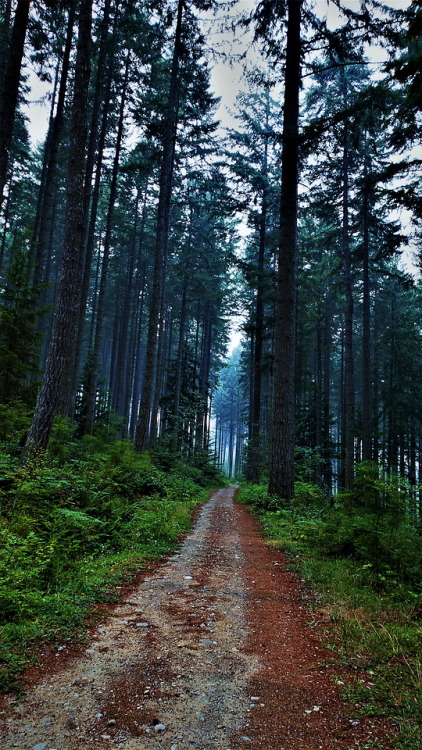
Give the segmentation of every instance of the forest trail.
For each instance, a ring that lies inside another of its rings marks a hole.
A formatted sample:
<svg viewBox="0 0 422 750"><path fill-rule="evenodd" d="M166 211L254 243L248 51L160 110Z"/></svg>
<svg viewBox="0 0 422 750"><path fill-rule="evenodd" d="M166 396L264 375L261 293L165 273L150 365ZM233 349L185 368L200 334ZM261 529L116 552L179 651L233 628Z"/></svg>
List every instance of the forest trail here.
<svg viewBox="0 0 422 750"><path fill-rule="evenodd" d="M201 509L194 530L187 536L179 551L146 578L97 630L96 639L81 657L74 659L55 674L44 677L15 708L12 703L1 719L0 750L104 750L112 747L127 750L355 750L364 746L374 748L389 747L379 740L381 729L373 719L355 719L340 697L338 687L330 675L334 670L331 653L318 642L318 612L313 612L314 628L305 623L311 617L301 597L299 580L285 568L282 553L266 546L248 509L233 502L235 486L217 491Z"/></svg>

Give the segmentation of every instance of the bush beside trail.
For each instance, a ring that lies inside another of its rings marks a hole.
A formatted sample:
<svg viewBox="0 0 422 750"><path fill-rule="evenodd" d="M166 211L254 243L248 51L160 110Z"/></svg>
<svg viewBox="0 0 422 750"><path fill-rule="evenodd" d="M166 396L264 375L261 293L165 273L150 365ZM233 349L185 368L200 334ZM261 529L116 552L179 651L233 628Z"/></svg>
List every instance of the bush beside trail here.
<svg viewBox="0 0 422 750"><path fill-rule="evenodd" d="M196 467L171 460L165 472L155 464L149 455L136 453L128 441L105 442L102 438L89 437L77 440L61 435L57 441L53 438L49 452L36 457L26 466L20 467L18 457L5 451L0 454L0 688L4 690L19 689L19 674L30 664L37 643L61 644L83 637L85 617L95 603L117 600L115 585L126 580L150 560L159 558L175 548L182 533L189 529L194 507L207 498L211 484L221 485L224 481L206 457L204 474Z"/></svg>
<svg viewBox="0 0 422 750"><path fill-rule="evenodd" d="M334 652L339 673L347 666L354 678L342 689L354 706L359 706L362 716L383 715L391 718L399 730L394 746L398 750L413 750L418 745L422 713L421 672L422 550L418 517L414 511L416 490L397 478L381 479L375 466L363 466L358 469L354 492L336 496L328 504L319 486L298 482L294 502L287 504L281 499L268 494L266 486L246 484L241 486L237 499L250 505L259 519L270 544L284 550L290 565L297 570L303 581L303 597L316 614L309 617L311 626L320 611L328 614L330 647Z"/></svg>

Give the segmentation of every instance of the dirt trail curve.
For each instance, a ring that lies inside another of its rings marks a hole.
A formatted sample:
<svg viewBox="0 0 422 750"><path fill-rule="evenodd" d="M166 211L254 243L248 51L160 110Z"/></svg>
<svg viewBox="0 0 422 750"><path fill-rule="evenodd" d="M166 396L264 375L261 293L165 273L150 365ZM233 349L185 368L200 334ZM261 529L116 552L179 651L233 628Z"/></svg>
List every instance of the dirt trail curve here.
<svg viewBox="0 0 422 750"><path fill-rule="evenodd" d="M12 703L1 717L0 750L99 750L121 748L128 750L326 750L352 750L364 747L381 748L379 727L369 721L355 721L339 697L337 685L331 680L330 652L326 652L305 623L306 615L296 578L284 568L282 554L265 546L248 509L233 503L234 486L216 492L202 508L193 532L187 536L179 552L146 579L97 631L97 637L85 654L39 682L16 708Z"/></svg>

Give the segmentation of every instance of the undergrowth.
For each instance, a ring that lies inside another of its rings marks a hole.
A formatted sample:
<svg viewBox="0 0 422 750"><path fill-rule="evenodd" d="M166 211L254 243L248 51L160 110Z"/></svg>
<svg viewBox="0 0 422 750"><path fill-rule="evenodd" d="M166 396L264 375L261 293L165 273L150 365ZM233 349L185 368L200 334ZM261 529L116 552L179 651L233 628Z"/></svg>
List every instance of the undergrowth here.
<svg viewBox="0 0 422 750"><path fill-rule="evenodd" d="M83 636L86 617L95 603L116 601L116 586L148 563L175 549L181 534L189 529L194 506L207 499L211 482L222 485L211 465L203 475L197 468L172 460L166 471L155 466L148 454L137 454L129 442L121 441L105 443L103 436L74 439L70 427L59 422L48 453L39 455L24 467L19 465L18 456L0 451L0 690L19 690L19 676L43 645L60 646Z"/></svg>
<svg viewBox="0 0 422 750"><path fill-rule="evenodd" d="M327 507L318 488L312 485L308 495L304 483L298 483L296 498L289 506L268 494L265 486L242 485L237 500L250 504L261 522L270 544L284 550L290 563L310 585L314 593L309 596L308 604L326 609L331 625L323 639L331 638L330 646L340 667L346 665L355 678L342 688L346 698L365 715L386 716L397 726L396 750L415 750L419 747L422 718L422 667L421 630L422 602L421 591L422 549L420 533L397 505L397 482L374 482L373 472L366 478L361 470L353 495L335 498L334 507Z"/></svg>

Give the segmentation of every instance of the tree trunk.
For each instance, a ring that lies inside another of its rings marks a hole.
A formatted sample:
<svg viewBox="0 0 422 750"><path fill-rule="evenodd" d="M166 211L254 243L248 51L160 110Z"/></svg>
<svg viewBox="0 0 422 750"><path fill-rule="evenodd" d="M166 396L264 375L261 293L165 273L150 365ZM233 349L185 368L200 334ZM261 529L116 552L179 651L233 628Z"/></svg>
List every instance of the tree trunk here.
<svg viewBox="0 0 422 750"><path fill-rule="evenodd" d="M43 155L43 160L37 199L37 204L31 240L30 253L32 259L33 283L34 287L37 282L37 274L40 279L44 272L44 262L37 262L37 254L39 251L39 237L41 225L41 221L44 217L43 207L47 181L48 165L50 157L50 150L51 136L55 118L57 90L63 77L60 72L63 70L63 61L59 59L57 61L53 88L51 100L49 120Z"/></svg>
<svg viewBox="0 0 422 750"><path fill-rule="evenodd" d="M79 322L76 330L73 350L69 354L67 387L63 395L64 404L69 404L69 411L73 416L74 408L72 396L76 391L85 320L85 315L88 296L91 270L94 248L95 232L102 166L103 155L106 137L111 96L111 88L114 70L114 44L119 14L118 16L119 1L115 5L115 16L113 26L112 39L108 50L108 34L110 18L110 0L106 0L101 25L99 49L97 64L98 66L95 84L88 140L84 190L84 218L85 234L82 259L83 273ZM92 178L97 153L97 166L95 182L90 205ZM102 97L104 101L100 134L98 137L98 127L100 116L100 107Z"/></svg>
<svg viewBox="0 0 422 750"><path fill-rule="evenodd" d="M65 100L68 80L73 34L73 29L77 3L73 3L69 11L66 38L62 64L56 111L47 135L45 146L45 172L39 209L39 220L36 224L32 243L34 247L34 265L33 284L35 288L41 283L49 236L52 223L59 151L64 125Z"/></svg>
<svg viewBox="0 0 422 750"><path fill-rule="evenodd" d="M199 406L196 419L195 440L195 448L201 451L204 447L204 441L208 410L209 370L210 372L211 339L212 325L211 302L207 300L205 308L203 335L199 390Z"/></svg>
<svg viewBox="0 0 422 750"><path fill-rule="evenodd" d="M113 26L112 39L108 50L108 36L110 20L110 0L105 2L101 26L96 79L92 106L87 153L84 192L84 220L86 228L84 247L84 270L81 294L81 303L78 330L78 341L77 352L80 352L83 335L87 302L89 294L90 277L95 245L95 231L100 190L103 159L106 138L111 97L111 89L114 70L114 45L118 19L118 13L119 1L115 5L115 16ZM78 360L73 363L76 379L79 366ZM94 185L92 188L92 180L95 169ZM89 337L90 343L93 337Z"/></svg>
<svg viewBox="0 0 422 750"><path fill-rule="evenodd" d="M150 304L145 372L135 440L135 448L139 451L143 450L148 446L150 435L150 428L151 410L154 398L154 388L158 342L158 331L164 291L164 269L167 252L169 225L169 217L171 198L177 122L179 61L181 52L181 35L184 0L178 0L178 6L176 30L168 99L168 104L164 131L163 146L159 184L159 196L157 214L157 224L155 250L153 284Z"/></svg>
<svg viewBox="0 0 422 750"><path fill-rule="evenodd" d="M362 311L363 321L362 344L362 460L365 462L372 460L372 420L371 397L371 358L370 309L370 288L369 265L369 199L368 188L364 184L363 209L363 300ZM368 174L367 163L365 165L365 184Z"/></svg>
<svg viewBox="0 0 422 750"><path fill-rule="evenodd" d="M129 323L132 294L134 281L133 276L133 272L135 260L135 253L137 241L138 221L139 191L138 189L135 205L135 212L130 255L127 270L122 317L122 333L119 341L117 374L115 392L115 397L112 403L113 408L119 416L124 416L127 424L127 414L124 410L126 402L126 379L125 375L128 367L127 358L129 331Z"/></svg>
<svg viewBox="0 0 422 750"><path fill-rule="evenodd" d="M83 0L80 7L79 26L70 140L70 151L67 180L65 229L64 246L53 327L45 368L34 417L28 438L24 459L25 461L33 452L47 447L63 379L68 347L72 344L72 340L79 315L81 275L81 252L84 236L83 211L83 196L85 161L85 149L87 133L87 113L90 67L92 0Z"/></svg>
<svg viewBox="0 0 422 750"><path fill-rule="evenodd" d="M373 402L372 406L373 410L372 426L373 432L373 460L379 465L379 400L378 351L378 320L376 299L375 298L374 309L374 320L373 343L373 381L374 385L373 392Z"/></svg>
<svg viewBox="0 0 422 750"><path fill-rule="evenodd" d="M175 386L174 403L173 408L172 423L171 427L173 432L173 444L175 448L179 446L181 434L180 423L180 405L183 367L183 357L185 341L186 308L187 292L187 278L185 275L183 286L180 314L179 334L177 356L176 367Z"/></svg>
<svg viewBox="0 0 422 750"><path fill-rule="evenodd" d="M295 399L296 319L296 268L297 198L299 155L299 140L298 135L301 40L301 0L288 0L287 50L286 55L282 163L281 208L279 252L276 293L274 356L274 390L271 461L269 483L269 492L289 501L294 497Z"/></svg>
<svg viewBox="0 0 422 750"><path fill-rule="evenodd" d="M326 307L323 325L324 325L324 352L323 356L324 360L323 375L323 413L322 436L322 451L324 471L324 480L330 500L333 492L332 481L332 472L330 426L330 370L331 360L330 356L331 342L331 324L332 320L329 311L329 300L325 300Z"/></svg>
<svg viewBox="0 0 422 750"><path fill-rule="evenodd" d="M104 243L101 275L97 309L97 317L91 367L88 380L87 395L87 408L84 429L84 434L92 434L94 424L98 374L104 317L104 308L111 244L114 212L117 190L117 181L122 140L123 135L124 113L126 101L130 61L129 52L126 59L125 74L121 96L115 152L113 164Z"/></svg>
<svg viewBox="0 0 422 750"><path fill-rule="evenodd" d="M262 379L262 359L264 328L264 266L266 239L267 207L267 187L268 121L268 91L267 93L267 104L265 128L266 132L264 146L264 153L262 175L263 185L259 229L259 242L255 315L254 347L251 378L252 382L252 402L250 431L248 441L247 464L245 474L247 480L255 483L259 482L262 459L261 432L261 401Z"/></svg>
<svg viewBox="0 0 422 750"><path fill-rule="evenodd" d="M155 363L155 372L153 392L154 395L151 412L151 423L149 441L149 446L154 447L158 434L158 424L159 408L162 391L163 378L165 354L165 346L168 322L165 310L163 304L159 322L158 332L157 353Z"/></svg>
<svg viewBox="0 0 422 750"><path fill-rule="evenodd" d="M146 276L146 263L143 259L143 254L145 230L147 211L148 177L144 189L144 199L143 204L138 248L134 289L134 312L132 318L132 341L133 355L131 359L130 388L129 396L130 410L130 416L129 433L131 438L134 438L137 417L139 406L139 401L141 373L141 333L143 321L143 315L145 294Z"/></svg>
<svg viewBox="0 0 422 750"><path fill-rule="evenodd" d="M354 481L354 437L355 427L354 423L355 413L354 381L353 342L353 313L354 307L352 290L349 224L349 136L348 123L346 122L344 128L344 133L342 177L343 183L342 208L342 243L343 265L343 279L345 298L344 333L344 489L348 491L352 489ZM343 98L347 99L346 90Z"/></svg>
<svg viewBox="0 0 422 750"><path fill-rule="evenodd" d="M141 376L143 364L141 353L141 334L143 323L144 304L145 298L146 276L147 278L145 262L143 266L142 281L139 290L140 299L138 308L136 311L136 322L134 339L135 343L134 350L135 351L133 373L132 383L131 406L130 434L133 439L135 436L136 424L139 407L139 400L141 388Z"/></svg>
<svg viewBox="0 0 422 750"><path fill-rule="evenodd" d="M10 149L12 140L13 128L18 99L22 61L24 52L24 45L28 24L30 0L18 0L10 41L8 57L5 69L2 89L0 93L0 208L3 200L4 187L6 186Z"/></svg>
<svg viewBox="0 0 422 750"><path fill-rule="evenodd" d="M4 75L9 51L9 38L10 32L11 10L11 0L2 0L2 12L0 26L0 92L4 91L3 90Z"/></svg>

